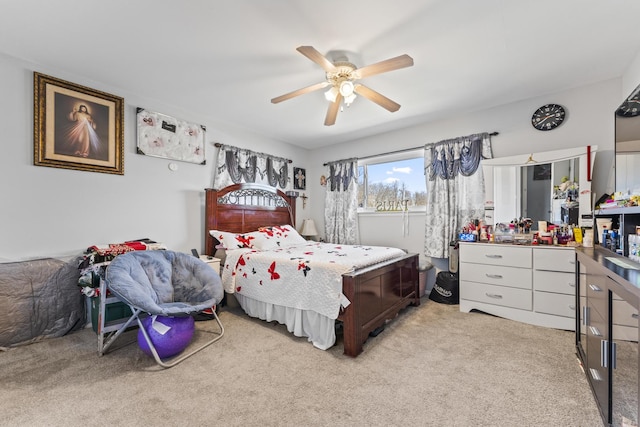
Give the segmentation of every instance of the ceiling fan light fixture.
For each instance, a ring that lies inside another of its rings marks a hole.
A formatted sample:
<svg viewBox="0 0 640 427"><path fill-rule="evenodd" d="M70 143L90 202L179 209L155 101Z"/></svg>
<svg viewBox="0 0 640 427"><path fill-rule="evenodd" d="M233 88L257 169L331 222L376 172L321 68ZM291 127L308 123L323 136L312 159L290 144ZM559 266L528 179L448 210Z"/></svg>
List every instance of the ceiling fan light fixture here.
<svg viewBox="0 0 640 427"><path fill-rule="evenodd" d="M339 92L345 99L353 95L354 91L354 83L348 80L343 80L340 84Z"/></svg>
<svg viewBox="0 0 640 427"><path fill-rule="evenodd" d="M356 94L355 93L351 93L350 95L344 97L344 103L348 106L355 100L356 96Z"/></svg>
<svg viewBox="0 0 640 427"><path fill-rule="evenodd" d="M324 55L312 46L299 46L296 50L322 68L325 72L325 80L320 82L285 94L271 99L271 103L276 104L294 97L329 87L324 94L326 99L330 102L327 111L324 124L329 127L335 124L338 111L342 111L344 106L349 106L357 98L356 94L377 104L390 112L395 112L400 108L400 104L367 87L353 82L364 78L391 71L413 66L413 60L410 56L405 54L359 68L349 61L345 51L335 51L333 55Z"/></svg>
<svg viewBox="0 0 640 427"><path fill-rule="evenodd" d="M335 86L332 86L330 89L325 92L325 98L330 102L335 102L338 94L339 93Z"/></svg>

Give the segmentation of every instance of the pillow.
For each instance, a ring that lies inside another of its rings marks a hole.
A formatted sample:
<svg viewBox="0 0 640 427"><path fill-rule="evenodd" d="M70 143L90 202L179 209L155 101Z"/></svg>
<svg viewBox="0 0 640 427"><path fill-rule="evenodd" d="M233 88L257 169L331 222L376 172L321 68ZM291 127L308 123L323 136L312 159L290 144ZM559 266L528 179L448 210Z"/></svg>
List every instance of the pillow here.
<svg viewBox="0 0 640 427"><path fill-rule="evenodd" d="M215 249L226 249L228 250L242 248L253 248L253 242L256 232L252 233L234 233L215 230L210 230L209 234L218 241Z"/></svg>
<svg viewBox="0 0 640 427"><path fill-rule="evenodd" d="M253 241L253 248L264 250L270 249L279 248L308 243L292 226L288 225L263 227L258 230Z"/></svg>

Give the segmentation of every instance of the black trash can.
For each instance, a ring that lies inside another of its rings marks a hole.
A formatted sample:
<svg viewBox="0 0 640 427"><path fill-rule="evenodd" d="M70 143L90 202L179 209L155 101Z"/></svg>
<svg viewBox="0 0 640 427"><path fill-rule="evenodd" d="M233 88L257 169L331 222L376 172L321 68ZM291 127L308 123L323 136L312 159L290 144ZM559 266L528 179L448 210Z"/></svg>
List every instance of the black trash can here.
<svg viewBox="0 0 640 427"><path fill-rule="evenodd" d="M432 290L429 295L429 299L439 303L448 304L459 304L459 281L457 273L453 273L449 271L440 271L436 277L436 281Z"/></svg>

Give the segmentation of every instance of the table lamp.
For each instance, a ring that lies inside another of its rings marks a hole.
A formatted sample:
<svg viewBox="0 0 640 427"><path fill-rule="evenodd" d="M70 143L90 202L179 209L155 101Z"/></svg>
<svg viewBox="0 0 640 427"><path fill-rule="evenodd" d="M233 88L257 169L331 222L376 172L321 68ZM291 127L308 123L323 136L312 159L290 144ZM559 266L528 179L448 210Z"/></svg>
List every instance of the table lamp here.
<svg viewBox="0 0 640 427"><path fill-rule="evenodd" d="M302 228L300 232L301 235L309 240L313 240L311 238L318 235L318 234L314 221L311 219L307 219L303 220Z"/></svg>

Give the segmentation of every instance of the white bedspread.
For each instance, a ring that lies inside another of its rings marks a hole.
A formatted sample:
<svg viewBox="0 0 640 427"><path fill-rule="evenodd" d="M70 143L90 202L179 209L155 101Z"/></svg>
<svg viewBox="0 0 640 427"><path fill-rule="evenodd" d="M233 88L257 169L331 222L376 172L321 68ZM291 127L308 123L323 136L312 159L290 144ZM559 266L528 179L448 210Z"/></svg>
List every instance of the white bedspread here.
<svg viewBox="0 0 640 427"><path fill-rule="evenodd" d="M375 246L349 245L338 245L325 243L311 242L306 244L261 251L253 249L236 249L227 251L225 264L222 270L222 281L226 292L238 293L258 301L304 310L311 310L333 319L337 318L341 305L345 306L349 303L342 293L342 274L399 257L405 254L401 249Z"/></svg>

